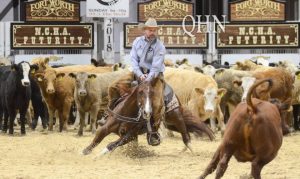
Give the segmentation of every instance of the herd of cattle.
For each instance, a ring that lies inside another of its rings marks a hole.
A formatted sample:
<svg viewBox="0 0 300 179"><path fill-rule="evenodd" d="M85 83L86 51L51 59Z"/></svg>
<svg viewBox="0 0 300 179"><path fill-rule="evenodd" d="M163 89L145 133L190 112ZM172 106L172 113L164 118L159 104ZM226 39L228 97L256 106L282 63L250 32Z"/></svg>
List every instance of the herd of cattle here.
<svg viewBox="0 0 300 179"><path fill-rule="evenodd" d="M166 70L164 74L165 81L172 87L180 102L189 109L203 121L209 120L211 129L216 132L219 128L224 136L223 141L239 133L233 129L236 125L232 121L237 121L246 112L260 116L257 107L266 109L261 116L277 116L273 109L263 102L272 99L276 99L274 103L285 106L285 110L278 115L283 135L291 132L293 128L299 131L300 93L300 69L294 64L287 62L280 62L272 66L264 66L248 60L231 65L207 64L203 67L189 65L188 61L185 59L175 64L165 59ZM83 135L83 130L85 126L85 115L89 113L90 119L89 131L95 132L98 120L104 115L108 102L108 87L116 80L131 70L127 68L119 68L120 64L109 65L92 60L92 65L76 65L53 67L49 65L49 58L38 58L28 62L24 61L17 64L10 65L9 63L0 61L0 128L4 133L8 131L11 136L14 132L15 119L18 111L20 115L21 134L25 134L25 122L29 124L32 129L36 129L38 118L42 119L42 128L52 130L54 123L59 125L59 131L67 130L74 109L71 105L75 104L80 119L79 136ZM203 177L215 169L219 161L221 167L225 167L230 158L228 152L232 154L234 150L227 150L224 143L217 151L212 162ZM252 128L244 128L240 135L251 135ZM239 161L253 160L255 155L241 157ZM249 90L252 97L260 99L253 102L249 101ZM249 142L245 141L245 150L250 150ZM241 106L247 100L247 104L251 103L250 107ZM269 154L274 158L278 149ZM228 132L224 134L225 128L232 128ZM261 131L269 127L260 126ZM222 175L223 168L221 168L218 175ZM262 151L257 151L256 156L262 153ZM238 136L234 137L238 140L242 140ZM257 132L263 138L262 132ZM218 126L217 128L215 119L217 119ZM231 115L232 120L227 121ZM33 118L29 114L33 112ZM58 123L53 119L59 119ZM282 142L279 136L280 143L279 148Z"/></svg>
<svg viewBox="0 0 300 179"><path fill-rule="evenodd" d="M300 100L300 69L294 64L287 61L269 64L272 66L264 66L255 62L256 61L246 60L243 62L238 62L232 66L216 64L207 64L202 68L196 67L198 66L189 65L186 59L179 61L175 65L169 61L165 64L177 68L200 72L207 75L202 77L207 79L210 77L214 79L212 83L216 83L219 90L225 90L225 92L221 93L222 97L219 103L215 103L215 109L220 107L226 123L230 115L241 101L245 101L246 96L251 86L258 80L266 78L272 79L273 85L270 92L265 92L266 84L256 90L254 96L260 99L266 100L270 98L278 98L281 102L289 104L289 108L283 122L287 124L283 130L290 130L283 132L288 132L292 130L299 130ZM212 84L208 83L199 85L195 83L188 83L195 88L200 87L208 91L207 86ZM204 97L199 96L202 99L208 99L204 92ZM219 115L217 110L214 110L217 116ZM200 109L199 107L199 114L201 114ZM181 85L177 83L177 85Z"/></svg>

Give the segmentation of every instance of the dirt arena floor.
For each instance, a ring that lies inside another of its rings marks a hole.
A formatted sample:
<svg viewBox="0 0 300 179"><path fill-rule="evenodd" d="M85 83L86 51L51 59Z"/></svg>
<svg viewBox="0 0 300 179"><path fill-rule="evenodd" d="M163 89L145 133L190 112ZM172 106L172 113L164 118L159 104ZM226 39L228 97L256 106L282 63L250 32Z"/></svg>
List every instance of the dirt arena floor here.
<svg viewBox="0 0 300 179"><path fill-rule="evenodd" d="M117 139L117 135L110 135L88 156L81 155L81 151L89 144L93 137L91 133L85 132L83 137L76 137L76 131L72 130L62 133L54 132L53 133L27 130L27 136L19 136L20 130L16 128L14 136L5 135L1 133L0 138L0 179L13 178L23 179L40 178L106 178L112 179L117 178L123 179L126 178L160 178L167 179L196 178L200 175L207 165L220 142L220 134L217 134L217 141L209 142L206 138L200 139L193 138L192 143L195 155L188 151L182 154L183 144L178 134L173 138L163 138L161 145L156 147L148 146L146 142L145 135L139 137L139 147L137 148L127 146L118 148L112 153L105 156L98 157L101 150L110 142ZM262 174L262 178L267 179L300 179L300 133L298 132L284 138L282 146L277 157L269 164L263 168ZM240 179L249 178L250 168L250 163L238 163L233 157L223 178L226 179ZM212 174L206 178L214 178L216 174Z"/></svg>

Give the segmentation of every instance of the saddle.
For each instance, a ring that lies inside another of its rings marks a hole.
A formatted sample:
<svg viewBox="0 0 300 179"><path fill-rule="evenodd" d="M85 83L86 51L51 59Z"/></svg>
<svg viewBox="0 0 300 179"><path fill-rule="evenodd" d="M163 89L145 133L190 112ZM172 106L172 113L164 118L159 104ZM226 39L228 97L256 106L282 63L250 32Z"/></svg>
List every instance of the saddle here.
<svg viewBox="0 0 300 179"><path fill-rule="evenodd" d="M164 90L164 100L166 107L167 105L167 104L171 102L174 94L173 90L166 82Z"/></svg>

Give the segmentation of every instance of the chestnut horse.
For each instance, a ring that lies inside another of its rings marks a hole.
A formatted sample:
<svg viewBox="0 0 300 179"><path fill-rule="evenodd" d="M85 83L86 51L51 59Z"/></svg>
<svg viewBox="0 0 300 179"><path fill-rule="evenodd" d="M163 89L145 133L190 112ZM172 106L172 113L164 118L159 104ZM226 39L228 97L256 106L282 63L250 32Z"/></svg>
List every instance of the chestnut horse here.
<svg viewBox="0 0 300 179"><path fill-rule="evenodd" d="M111 109L106 121L103 126L98 128L95 136L91 144L84 149L82 153L85 155L89 154L105 137L111 133L116 133L121 138L109 144L100 154L104 154L112 151L118 147L123 145L137 138L138 135L147 132L147 122L151 117L154 123L153 127L157 129L160 125L161 119L165 116L164 122L167 128L171 130L180 132L185 146L191 150L190 145L190 137L189 132L195 132L199 134L206 133L211 140L213 140L214 136L211 130L202 122L194 116L187 109L183 109L181 106L165 114L164 102L164 91L165 83L163 79L158 77L149 82L144 82L132 88L131 92L112 110Z"/></svg>

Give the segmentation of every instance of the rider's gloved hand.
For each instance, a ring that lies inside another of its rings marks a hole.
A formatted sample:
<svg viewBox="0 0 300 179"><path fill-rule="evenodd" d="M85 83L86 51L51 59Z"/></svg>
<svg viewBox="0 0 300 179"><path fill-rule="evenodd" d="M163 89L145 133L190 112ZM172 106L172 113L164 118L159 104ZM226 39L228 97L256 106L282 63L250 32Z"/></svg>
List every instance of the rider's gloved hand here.
<svg viewBox="0 0 300 179"><path fill-rule="evenodd" d="M139 77L140 81L144 81L147 77L147 74L144 74Z"/></svg>

